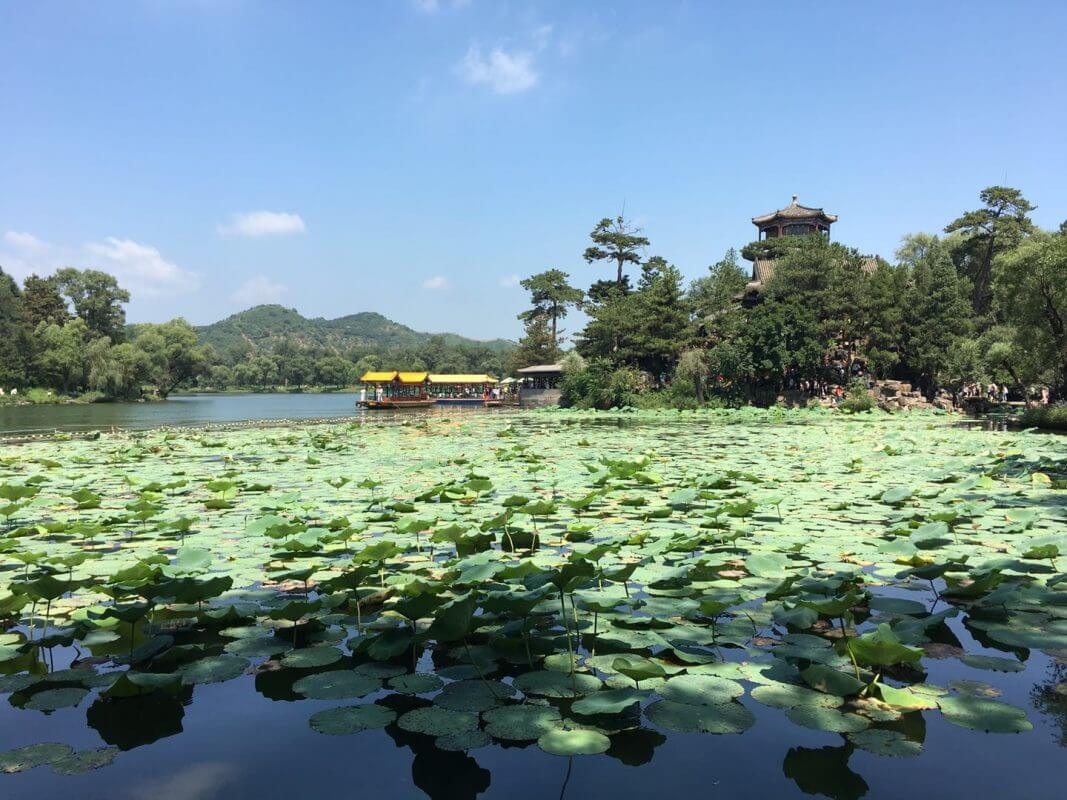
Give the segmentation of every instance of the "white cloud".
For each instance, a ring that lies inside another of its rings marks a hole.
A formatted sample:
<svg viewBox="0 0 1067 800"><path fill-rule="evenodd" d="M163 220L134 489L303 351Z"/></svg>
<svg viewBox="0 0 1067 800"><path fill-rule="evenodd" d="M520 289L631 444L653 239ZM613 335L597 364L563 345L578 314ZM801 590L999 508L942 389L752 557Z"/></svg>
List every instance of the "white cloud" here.
<svg viewBox="0 0 1067 800"><path fill-rule="evenodd" d="M101 269L114 275L122 286L140 295L152 297L193 291L200 286L199 276L182 268L163 257L157 248L127 239L108 237L102 242L91 242L85 245L85 250L93 261L89 266Z"/></svg>
<svg viewBox="0 0 1067 800"><path fill-rule="evenodd" d="M449 284L447 279L443 276L434 276L423 281L422 288L429 290L442 290L448 288Z"/></svg>
<svg viewBox="0 0 1067 800"><path fill-rule="evenodd" d="M4 248L0 249L0 263L7 272L20 280L31 274L46 276L65 266L72 266L82 269L98 269L113 275L123 288L130 290L134 296L144 298L178 295L194 291L200 287L200 278L196 273L184 269L164 257L157 248L128 239L112 237L78 246L49 243L27 232L6 231L2 240Z"/></svg>
<svg viewBox="0 0 1067 800"><path fill-rule="evenodd" d="M499 285L504 288L515 288L519 286L521 279L517 274L512 274L500 278Z"/></svg>
<svg viewBox="0 0 1067 800"><path fill-rule="evenodd" d="M234 301L244 306L250 306L274 303L278 303L288 291L288 286L274 281L262 275L257 275L245 281L231 296Z"/></svg>
<svg viewBox="0 0 1067 800"><path fill-rule="evenodd" d="M472 44L457 68L460 75L469 83L476 85L489 85L496 94L511 94L525 91L536 85L539 77L533 66L532 56L528 53L520 51L509 53L500 47L493 48L486 57L478 44Z"/></svg>
<svg viewBox="0 0 1067 800"><path fill-rule="evenodd" d="M204 800L219 796L219 791L234 782L238 772L237 768L232 765L219 762L204 762L197 764L187 764L173 774L160 778L154 777L134 786L132 790L132 797L138 800L156 800L161 797L170 800Z"/></svg>
<svg viewBox="0 0 1067 800"><path fill-rule="evenodd" d="M442 9L445 4L442 0L412 0L412 4L418 12L426 14L432 14L437 12ZM468 7L472 0L452 0L448 5L454 9L460 9Z"/></svg>
<svg viewBox="0 0 1067 800"><path fill-rule="evenodd" d="M281 235L300 234L306 232L306 226L300 215L286 212L278 212L261 210L234 214L229 225L218 225L217 230L220 235L229 235L253 237L273 235Z"/></svg>
<svg viewBox="0 0 1067 800"><path fill-rule="evenodd" d="M4 242L18 250L27 253L40 253L49 249L49 245L31 234L26 232L7 231L4 235Z"/></svg>

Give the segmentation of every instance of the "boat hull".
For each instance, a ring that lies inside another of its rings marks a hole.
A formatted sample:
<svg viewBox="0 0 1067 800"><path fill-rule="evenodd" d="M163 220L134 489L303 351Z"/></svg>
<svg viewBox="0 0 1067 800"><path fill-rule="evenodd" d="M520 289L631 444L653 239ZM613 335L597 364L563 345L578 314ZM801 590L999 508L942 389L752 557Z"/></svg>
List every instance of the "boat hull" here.
<svg viewBox="0 0 1067 800"><path fill-rule="evenodd" d="M369 410L393 410L423 408L431 407L435 405L435 401L431 399L396 400L387 398L382 400L375 400L357 401L357 408Z"/></svg>
<svg viewBox="0 0 1067 800"><path fill-rule="evenodd" d="M435 401L438 405L453 406L478 406L485 405L489 402L480 397L459 398L457 397L438 397Z"/></svg>

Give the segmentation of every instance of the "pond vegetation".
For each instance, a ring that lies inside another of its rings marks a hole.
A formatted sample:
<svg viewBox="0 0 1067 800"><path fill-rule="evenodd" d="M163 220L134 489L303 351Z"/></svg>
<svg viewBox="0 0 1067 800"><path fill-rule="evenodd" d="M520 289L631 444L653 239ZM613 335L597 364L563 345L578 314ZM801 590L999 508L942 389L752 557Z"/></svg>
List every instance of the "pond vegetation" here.
<svg viewBox="0 0 1067 800"><path fill-rule="evenodd" d="M233 688L219 713L244 714L265 697L300 709L302 733L322 744L346 738L351 759L382 735L415 752L414 783L432 797L473 797L490 789L489 772L478 765L496 751L566 757L564 779L605 758L650 770L665 788L683 779L651 764L654 752L685 741L702 760L728 739L754 736L753 769L769 754L782 791L861 798L870 787L848 762L864 753L890 781L925 774L927 789L944 794L950 780L938 765L950 751L994 752L993 738L1026 740L1024 751L1067 736L1067 493L1067 440L1049 434L968 430L935 415L847 417L829 412L744 409L690 414L553 412L227 431L155 431L13 447L0 451L0 689L8 699L0 764L5 795L45 772L90 780L179 734L195 696L221 683ZM1025 769L1029 796L1045 796L1061 771L1048 761ZM938 732L928 753L928 725Z"/></svg>

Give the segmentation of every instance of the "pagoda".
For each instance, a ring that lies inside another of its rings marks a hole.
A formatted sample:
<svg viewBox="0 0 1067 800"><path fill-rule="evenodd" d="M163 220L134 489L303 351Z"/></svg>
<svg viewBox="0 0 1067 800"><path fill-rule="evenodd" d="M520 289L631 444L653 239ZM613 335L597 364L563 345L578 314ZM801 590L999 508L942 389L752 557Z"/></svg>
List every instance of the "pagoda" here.
<svg viewBox="0 0 1067 800"><path fill-rule="evenodd" d="M757 242L788 236L805 236L820 235L829 238L831 225L838 220L838 216L826 213L822 208L807 207L799 204L797 195L793 194L791 203L787 207L750 219L758 230ZM752 276L739 298L744 305L753 305L758 302L763 287L773 274L775 263L774 258L762 258L757 255L749 258L753 261Z"/></svg>
<svg viewBox="0 0 1067 800"><path fill-rule="evenodd" d="M752 222L759 230L758 241L785 236L799 236L819 234L829 237L830 225L839 219L836 215L828 214L821 208L806 207L798 204L798 196L794 194L790 205L782 209L760 216L753 217Z"/></svg>

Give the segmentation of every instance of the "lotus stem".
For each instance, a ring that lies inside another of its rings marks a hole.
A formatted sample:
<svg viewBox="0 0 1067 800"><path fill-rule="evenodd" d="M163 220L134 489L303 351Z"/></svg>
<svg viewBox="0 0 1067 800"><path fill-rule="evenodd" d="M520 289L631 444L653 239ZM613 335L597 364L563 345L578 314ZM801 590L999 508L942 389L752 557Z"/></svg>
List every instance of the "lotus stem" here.
<svg viewBox="0 0 1067 800"><path fill-rule="evenodd" d="M568 625L565 605L564 592L560 588L561 620L565 629L570 660L570 673L572 684L572 688L577 695L575 673L575 664L574 649L571 636L570 629Z"/></svg>
<svg viewBox="0 0 1067 800"><path fill-rule="evenodd" d="M522 618L522 642L526 647L526 663L530 665L530 669L533 669L533 656L530 652L530 617L528 615Z"/></svg>
<svg viewBox="0 0 1067 800"><path fill-rule="evenodd" d="M480 666L473 656L470 650L469 644L465 636L463 642L467 656L476 670L481 680L486 686L490 693L495 699L499 699L494 689L485 676Z"/></svg>

